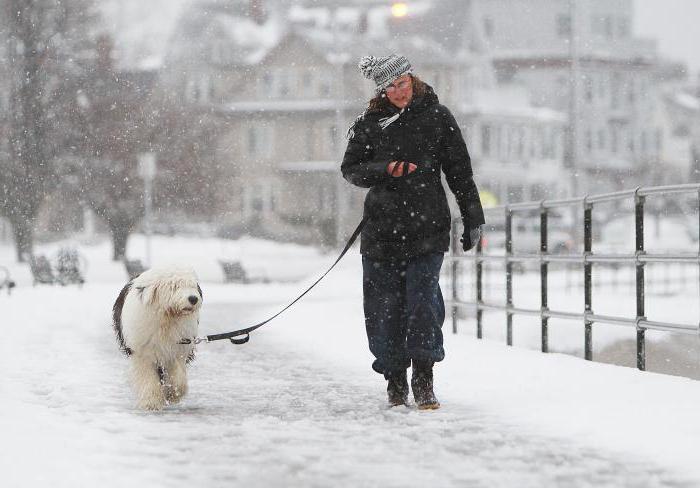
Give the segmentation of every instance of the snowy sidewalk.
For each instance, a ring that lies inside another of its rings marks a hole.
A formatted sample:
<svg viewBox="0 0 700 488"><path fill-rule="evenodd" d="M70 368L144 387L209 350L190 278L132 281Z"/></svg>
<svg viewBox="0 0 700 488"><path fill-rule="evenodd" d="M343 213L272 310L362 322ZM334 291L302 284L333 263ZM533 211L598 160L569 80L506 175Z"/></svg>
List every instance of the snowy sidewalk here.
<svg viewBox="0 0 700 488"><path fill-rule="evenodd" d="M502 421L468 402L445 398L445 408L436 412L420 412L411 408L385 409L381 382L367 380L374 378L302 353L272 334L256 335L249 345L235 348L222 342L204 346L192 371L191 395L180 405L159 414L136 412L121 373L125 360L114 353L114 343L96 323L94 329L72 338L54 330L11 347L17 356L2 369L9 373L9 392L3 391L1 456L0 466L6 486L169 486L406 486L535 487L692 486L661 468L617 454L540 435ZM244 319L255 306L210 305L202 322L228 322L235 316Z"/></svg>
<svg viewBox="0 0 700 488"><path fill-rule="evenodd" d="M4 486L170 486L175 485L204 486L458 486L481 487L694 486L685 476L623 450L600 448L589 439L581 444L539 431L528 420L538 400L527 396L533 385L513 384L514 389L498 392L506 403L513 394L521 398L511 422L489 409L488 383L474 383L473 374L462 370L461 354L494 354L509 367L534 364L527 356L544 357L528 351L504 351L501 346L449 336L451 359L438 369L438 393L445 407L437 412L420 412L411 408L385 409L382 378L370 372L356 296L341 285L355 273L351 264L319 294L312 295L286 317L255 334L249 344L237 348L222 342L202 345L191 371L191 393L182 404L157 414L137 411L123 377L125 359L118 355L107 321L113 286L96 286L91 289L21 289L12 299L26 308L10 308L9 319L25 323L4 331L0 415L0 467ZM248 323L266 315L270 307L252 303L222 303L233 296L261 300L258 292L212 286L202 320L202 328ZM86 294L96 299L81 309L78 299ZM472 345L472 351L460 351L456 339ZM275 299L289 290L271 290L270 300ZM504 388L495 380L492 393ZM486 365L495 359L483 356ZM571 419L585 425L586 419ZM584 362L571 358L575 366Z"/></svg>
<svg viewBox="0 0 700 488"><path fill-rule="evenodd" d="M359 256L353 252L311 293L273 322L253 334L250 344L235 347L225 342L199 345L197 360L190 369L190 393L182 403L157 414L137 411L124 377L128 361L119 354L110 325L111 306L122 284L122 268L108 263L104 251L96 247L88 283L84 288L31 287L17 270L20 285L11 297L0 293L3 321L0 325L0 485L9 487L142 486L350 486L587 487L700 486L700 466L696 460L700 447L700 382L596 363L560 354L544 354L487 340L477 341L468 333L454 336L445 328L447 359L436 367L436 390L444 408L435 412L419 412L413 408L385 409L384 379L371 371L363 323ZM260 321L274 313L305 288L305 284L221 285L212 258L217 244L211 243L194 264L203 279L204 301L201 335L221 332ZM318 268L318 275L335 258L292 247L268 244L237 250L261 264L293 274ZM188 255L202 247L185 240L179 245L162 246L161 251Z"/></svg>

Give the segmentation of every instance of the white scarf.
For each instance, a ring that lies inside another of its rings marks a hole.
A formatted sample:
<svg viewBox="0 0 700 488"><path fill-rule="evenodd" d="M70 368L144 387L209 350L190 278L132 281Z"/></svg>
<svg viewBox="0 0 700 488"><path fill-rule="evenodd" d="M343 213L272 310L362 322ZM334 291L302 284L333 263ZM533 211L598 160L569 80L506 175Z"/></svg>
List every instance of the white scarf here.
<svg viewBox="0 0 700 488"><path fill-rule="evenodd" d="M387 127L399 118L406 108L404 108L392 116L379 119L378 123L383 131ZM363 119L367 112L366 109L360 116L359 115L349 128L346 135L347 139L352 139L355 134L354 130L355 126L359 121Z"/></svg>

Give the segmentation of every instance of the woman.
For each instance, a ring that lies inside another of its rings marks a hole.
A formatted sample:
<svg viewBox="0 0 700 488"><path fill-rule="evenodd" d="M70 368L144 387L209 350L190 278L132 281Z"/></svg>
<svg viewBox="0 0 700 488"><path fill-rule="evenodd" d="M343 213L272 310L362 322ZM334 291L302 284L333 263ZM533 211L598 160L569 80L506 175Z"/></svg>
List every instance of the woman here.
<svg viewBox="0 0 700 488"><path fill-rule="evenodd" d="M441 178L441 170L459 205L464 224L463 250L470 250L478 240L484 219L477 189L473 180L469 154L457 123L448 109L440 104L432 88L413 75L409 61L403 56L392 55L379 58L368 56L361 59L359 66L364 75L376 83L376 95L348 131L349 140L341 168L344 178L354 185L370 189L365 198L364 211L365 224L361 237L365 321L370 350L375 357L372 368L387 379L388 400L391 406L406 405L408 400L407 367L413 365L411 386L418 409L437 409L440 405L433 391L433 364L444 359L443 339L441 329L445 316L445 308L439 285L439 276L444 254L449 248L451 217Z"/></svg>

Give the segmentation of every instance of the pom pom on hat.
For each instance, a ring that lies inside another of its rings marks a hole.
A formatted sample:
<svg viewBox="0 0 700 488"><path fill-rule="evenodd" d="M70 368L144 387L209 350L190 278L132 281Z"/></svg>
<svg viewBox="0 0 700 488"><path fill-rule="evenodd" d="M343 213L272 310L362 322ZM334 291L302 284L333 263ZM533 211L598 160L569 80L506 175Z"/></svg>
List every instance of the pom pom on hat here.
<svg viewBox="0 0 700 488"><path fill-rule="evenodd" d="M364 56L359 60L358 67L366 78L371 79L372 77L372 72L377 64L378 60L375 56Z"/></svg>

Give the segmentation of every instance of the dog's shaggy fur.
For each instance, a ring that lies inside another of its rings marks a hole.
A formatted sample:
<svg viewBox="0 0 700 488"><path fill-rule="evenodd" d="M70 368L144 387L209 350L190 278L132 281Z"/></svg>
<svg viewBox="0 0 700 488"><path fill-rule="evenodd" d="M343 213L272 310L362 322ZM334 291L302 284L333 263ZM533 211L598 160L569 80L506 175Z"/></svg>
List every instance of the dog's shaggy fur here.
<svg viewBox="0 0 700 488"><path fill-rule="evenodd" d="M120 348L131 359L131 381L140 408L150 410L161 410L165 405L178 402L188 391L186 365L194 359L194 344L178 344L184 338L192 338L197 335L200 309L203 295L194 271L188 268L165 267L148 269L125 285L113 306L113 325Z"/></svg>

